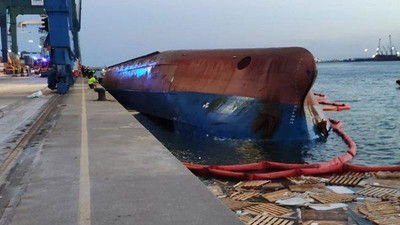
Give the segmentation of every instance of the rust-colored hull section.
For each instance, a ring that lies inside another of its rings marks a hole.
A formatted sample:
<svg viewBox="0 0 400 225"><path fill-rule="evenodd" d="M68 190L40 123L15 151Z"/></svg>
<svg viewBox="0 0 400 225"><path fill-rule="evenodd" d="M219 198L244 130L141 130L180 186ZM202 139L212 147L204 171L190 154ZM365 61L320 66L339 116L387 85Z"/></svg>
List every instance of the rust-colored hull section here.
<svg viewBox="0 0 400 225"><path fill-rule="evenodd" d="M220 130L241 126L246 126L241 133L249 133L245 135L236 134L232 137L272 139L308 139L316 137L313 126L309 124L303 109L304 101L316 78L317 70L312 54L303 48L294 47L292 48L245 49L209 50L189 50L158 52L109 67L103 82L104 86L121 101L136 108L145 113L173 120L207 131L216 136L222 133L224 137L230 137L229 132ZM200 114L200 121L193 121L188 114ZM223 125L227 128L215 128L212 124ZM162 109L153 105L163 105ZM285 137L285 133L293 137ZM215 135L213 129L218 129ZM136 103L133 98L137 99Z"/></svg>

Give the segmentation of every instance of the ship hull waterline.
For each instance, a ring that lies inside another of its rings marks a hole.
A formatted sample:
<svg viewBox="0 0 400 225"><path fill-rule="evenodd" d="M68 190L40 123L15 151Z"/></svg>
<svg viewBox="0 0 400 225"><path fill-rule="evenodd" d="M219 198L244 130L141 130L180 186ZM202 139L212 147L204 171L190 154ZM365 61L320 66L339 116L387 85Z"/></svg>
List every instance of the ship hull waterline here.
<svg viewBox="0 0 400 225"><path fill-rule="evenodd" d="M109 67L102 85L122 104L128 108L137 110L142 113L173 121L175 129L190 131L199 135L222 138L289 141L296 141L313 140L323 137L320 124L326 121L321 113L318 105L312 98L310 91L316 77L316 66L312 55L306 50L299 48L284 48L278 49L218 50L173 51L154 54L129 61ZM241 62L251 57L251 61L245 69L239 68Z"/></svg>

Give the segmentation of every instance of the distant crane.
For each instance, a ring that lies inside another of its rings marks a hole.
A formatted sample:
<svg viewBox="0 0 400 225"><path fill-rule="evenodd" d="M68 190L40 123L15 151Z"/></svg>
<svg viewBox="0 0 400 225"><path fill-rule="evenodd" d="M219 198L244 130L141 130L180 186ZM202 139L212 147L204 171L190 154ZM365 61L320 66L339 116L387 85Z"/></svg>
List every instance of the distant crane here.
<svg viewBox="0 0 400 225"><path fill-rule="evenodd" d="M389 49L390 55L393 55L393 48L391 40L391 35L389 35Z"/></svg>
<svg viewBox="0 0 400 225"><path fill-rule="evenodd" d="M381 55L382 54L381 47L381 38L379 38L377 50L376 48L376 55Z"/></svg>
<svg viewBox="0 0 400 225"><path fill-rule="evenodd" d="M382 46L382 47L384 51L385 55L388 55L388 52L386 48L384 47L386 46Z"/></svg>

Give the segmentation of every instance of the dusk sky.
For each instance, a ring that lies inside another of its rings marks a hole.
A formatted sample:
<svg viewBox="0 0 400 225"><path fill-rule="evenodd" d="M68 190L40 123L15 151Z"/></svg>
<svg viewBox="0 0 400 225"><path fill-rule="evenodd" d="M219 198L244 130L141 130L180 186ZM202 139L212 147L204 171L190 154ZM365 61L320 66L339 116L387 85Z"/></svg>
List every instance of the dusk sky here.
<svg viewBox="0 0 400 225"><path fill-rule="evenodd" d="M360 57L369 57L374 54L380 37L385 46L389 46L388 35L392 34L393 44L400 49L400 0L385 0L381 1L363 0L337 0L333 1L311 0L282 0L278 1L266 0L241 1L235 0L130 0L83 0L82 15L82 30L80 34L83 64L93 66L104 66L109 65L155 51L161 51L179 49L253 48L297 46L305 47L312 52L315 57L324 59Z"/></svg>

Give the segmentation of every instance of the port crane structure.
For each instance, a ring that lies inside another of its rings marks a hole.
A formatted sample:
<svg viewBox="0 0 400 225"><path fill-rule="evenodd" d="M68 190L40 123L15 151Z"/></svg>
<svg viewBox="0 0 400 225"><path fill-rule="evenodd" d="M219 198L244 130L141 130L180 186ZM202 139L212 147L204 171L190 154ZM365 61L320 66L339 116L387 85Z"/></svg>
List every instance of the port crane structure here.
<svg viewBox="0 0 400 225"><path fill-rule="evenodd" d="M66 93L68 89L74 82L72 71L76 59L81 58L78 34L81 28L81 0L0 0L0 24L1 30L2 54L3 62L7 61L8 52L18 53L17 32L17 15L40 15L43 17L47 17L46 26L42 28L48 33L43 47L47 47L50 52L50 60L54 73L49 74L48 79L48 87L52 89L57 89L59 93ZM9 21L9 28L11 39L11 47L8 46L8 29L7 21Z"/></svg>

